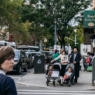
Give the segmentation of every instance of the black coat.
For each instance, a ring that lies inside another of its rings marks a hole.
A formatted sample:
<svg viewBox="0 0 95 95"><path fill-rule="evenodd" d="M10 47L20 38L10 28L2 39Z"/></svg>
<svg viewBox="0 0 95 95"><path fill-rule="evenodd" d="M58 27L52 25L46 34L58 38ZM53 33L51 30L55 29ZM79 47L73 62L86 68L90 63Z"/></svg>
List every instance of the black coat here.
<svg viewBox="0 0 95 95"><path fill-rule="evenodd" d="M17 95L17 93L14 81L13 79L5 75L1 74L0 75L0 95Z"/></svg>
<svg viewBox="0 0 95 95"><path fill-rule="evenodd" d="M74 65L80 66L80 63L81 57L80 53L77 53L74 61L74 54L73 52L70 56L70 63L74 63L72 62L76 61L76 64Z"/></svg>
<svg viewBox="0 0 95 95"><path fill-rule="evenodd" d="M79 71L81 68L80 63L81 57L80 53L77 53L74 61L74 54L73 52L70 56L70 63L74 63L72 62L76 61L76 65L75 63L74 66L75 71L74 69L75 73L75 77L78 78L79 76Z"/></svg>

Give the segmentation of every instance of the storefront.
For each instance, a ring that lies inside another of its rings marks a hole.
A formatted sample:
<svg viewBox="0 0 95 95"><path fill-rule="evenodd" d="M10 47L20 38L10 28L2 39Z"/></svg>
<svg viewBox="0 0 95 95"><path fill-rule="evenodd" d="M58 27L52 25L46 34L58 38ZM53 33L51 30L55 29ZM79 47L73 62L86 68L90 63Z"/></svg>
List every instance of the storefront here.
<svg viewBox="0 0 95 95"><path fill-rule="evenodd" d="M92 48L92 52L94 52L95 50L95 10L85 10L84 13L84 44L91 44Z"/></svg>

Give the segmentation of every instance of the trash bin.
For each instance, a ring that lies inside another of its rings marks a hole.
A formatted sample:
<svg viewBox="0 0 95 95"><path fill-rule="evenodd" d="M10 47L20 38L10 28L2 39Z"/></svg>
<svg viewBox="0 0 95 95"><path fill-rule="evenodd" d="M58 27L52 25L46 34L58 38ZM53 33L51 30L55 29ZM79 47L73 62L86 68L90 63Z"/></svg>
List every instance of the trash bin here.
<svg viewBox="0 0 95 95"><path fill-rule="evenodd" d="M95 75L95 56L93 57L92 66L92 84L94 87L95 83L94 85Z"/></svg>
<svg viewBox="0 0 95 95"><path fill-rule="evenodd" d="M34 73L38 74L39 73L44 73L45 72L45 68L44 63L45 65L45 59L44 55L35 55L34 60Z"/></svg>

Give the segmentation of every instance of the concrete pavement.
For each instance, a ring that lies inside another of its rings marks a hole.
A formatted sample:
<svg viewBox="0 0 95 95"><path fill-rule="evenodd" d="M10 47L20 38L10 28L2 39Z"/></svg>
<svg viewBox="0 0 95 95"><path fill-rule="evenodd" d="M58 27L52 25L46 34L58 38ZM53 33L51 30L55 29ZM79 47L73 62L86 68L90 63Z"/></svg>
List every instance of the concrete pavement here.
<svg viewBox="0 0 95 95"><path fill-rule="evenodd" d="M16 81L16 83L21 84L26 86L30 86L43 87L47 87L46 83L46 79L45 74L34 74L34 72L32 71L30 72L24 76L18 79L20 80ZM92 86L92 82L91 84L92 80L91 82L92 78L92 72L88 72L80 71L80 78L79 76L78 84L72 86L72 90L78 89L83 90L88 90L86 89L92 90L90 89L95 89L95 86ZM50 86L48 87L52 87L54 86ZM61 87L59 86L58 86L59 88Z"/></svg>

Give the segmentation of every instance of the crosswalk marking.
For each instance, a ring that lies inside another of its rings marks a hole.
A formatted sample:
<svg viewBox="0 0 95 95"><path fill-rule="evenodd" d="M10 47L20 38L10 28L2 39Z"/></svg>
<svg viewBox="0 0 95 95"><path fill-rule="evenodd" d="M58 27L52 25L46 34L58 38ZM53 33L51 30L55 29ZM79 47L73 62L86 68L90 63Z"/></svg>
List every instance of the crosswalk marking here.
<svg viewBox="0 0 95 95"><path fill-rule="evenodd" d="M95 93L95 91L63 91L57 90L59 91L53 90L31 90L21 89L17 90L20 91L24 91L25 92L30 91L28 92L32 91L35 92L39 91L48 92L62 92L67 93L65 92L77 93L87 93L91 92Z"/></svg>
<svg viewBox="0 0 95 95"><path fill-rule="evenodd" d="M48 90L26 90L22 89L24 90L18 90L18 93L22 95L38 95L36 94L41 95L95 95L95 91L62 91Z"/></svg>
<svg viewBox="0 0 95 95"><path fill-rule="evenodd" d="M85 94L83 93L84 94L80 93L82 94L78 93L31 93L33 92L29 93L30 92L26 93L27 92L23 93L18 93L21 95L95 95L95 94Z"/></svg>

